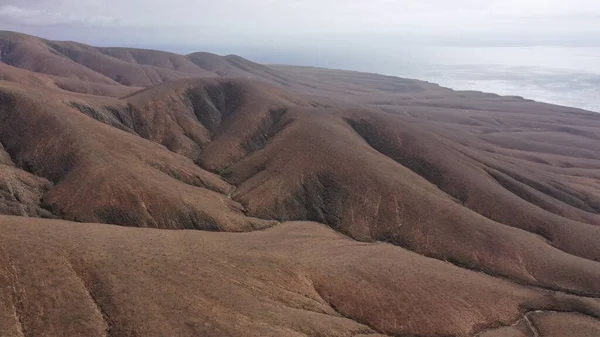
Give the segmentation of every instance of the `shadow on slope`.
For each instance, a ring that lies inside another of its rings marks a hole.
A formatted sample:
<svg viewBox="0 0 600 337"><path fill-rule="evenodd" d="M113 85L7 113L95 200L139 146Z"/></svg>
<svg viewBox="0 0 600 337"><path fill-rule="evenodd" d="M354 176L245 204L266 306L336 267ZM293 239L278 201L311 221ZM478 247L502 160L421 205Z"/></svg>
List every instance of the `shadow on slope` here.
<svg viewBox="0 0 600 337"><path fill-rule="evenodd" d="M19 168L50 180L55 185L43 195L43 206L55 214L69 220L105 222L133 226L168 228L188 228L237 231L264 228L269 222L246 217L242 206L226 197L234 188L216 176L199 168L189 159L173 153L158 145L131 134L97 122L65 104L74 100L73 96L51 95L44 91L26 91L16 86L1 89L0 124L0 140Z"/></svg>

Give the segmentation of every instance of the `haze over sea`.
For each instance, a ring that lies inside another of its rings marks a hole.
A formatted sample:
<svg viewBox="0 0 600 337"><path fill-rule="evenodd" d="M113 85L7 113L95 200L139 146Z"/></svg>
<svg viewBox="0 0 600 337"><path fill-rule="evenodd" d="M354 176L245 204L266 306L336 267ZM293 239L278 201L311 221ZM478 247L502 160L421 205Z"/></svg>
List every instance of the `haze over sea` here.
<svg viewBox="0 0 600 337"><path fill-rule="evenodd" d="M413 77L434 82L444 86L459 90L476 90L506 95L516 95L539 101L575 107L600 112L600 48L565 47L442 47L429 49L431 57L415 61L412 67L399 67L393 73L400 76Z"/></svg>
<svg viewBox="0 0 600 337"><path fill-rule="evenodd" d="M600 112L600 47L563 47L559 46L509 47L486 47L432 46L408 46L404 48L392 47L384 51L366 51L362 53L348 53L316 52L310 56L308 52L295 51L295 56L280 53L247 55L260 62L297 64L371 72L429 81L457 90L474 90L495 93L502 95L514 95L538 101L580 108Z"/></svg>

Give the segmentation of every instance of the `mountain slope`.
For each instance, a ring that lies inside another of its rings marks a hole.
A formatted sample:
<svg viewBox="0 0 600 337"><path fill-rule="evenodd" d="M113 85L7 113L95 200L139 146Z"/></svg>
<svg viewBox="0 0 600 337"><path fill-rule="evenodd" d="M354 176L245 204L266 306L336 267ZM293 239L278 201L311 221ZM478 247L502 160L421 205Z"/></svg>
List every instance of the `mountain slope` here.
<svg viewBox="0 0 600 337"><path fill-rule="evenodd" d="M46 75L37 77L51 83L54 78L58 87L70 91L104 95L111 91L106 87L113 87L112 91L127 91L127 87L148 87L172 80L196 77L230 77L259 78L282 82L284 79L278 77L275 72L266 67L233 55L224 57L207 53L196 53L186 56L161 51L125 48L98 48L74 42L52 41L14 32L0 31L0 60L5 64L0 70L1 75L8 77L7 65Z"/></svg>
<svg viewBox="0 0 600 337"><path fill-rule="evenodd" d="M511 324L529 310L571 310L597 318L600 313L599 302L529 289L479 273L464 270L443 262L426 258L387 244L358 244L316 223L289 223L261 232L238 234L130 229L94 224L73 225L62 221L37 222L21 218L1 216L0 221L1 239L0 263L10 272L3 274L0 297L3 301L1 318L5 331L22 331L24 335L57 334L68 336L157 336L166 335L189 336L205 335L250 336L336 336L381 335L468 336L493 324ZM54 286L48 287L35 281L41 276ZM73 310L77 310L79 316L73 321ZM21 251L23 246L32 247L25 253Z"/></svg>
<svg viewBox="0 0 600 337"><path fill-rule="evenodd" d="M165 335L264 336L554 336L577 324L576 337L594 334L600 315L600 141L600 114L479 92L456 92L430 83L373 74L301 67L259 65L238 57L196 53L185 56L164 52L122 48L98 48L72 42L56 42L4 31L0 36L0 180L0 299L0 322L14 336L52 335L153 336Z"/></svg>
<svg viewBox="0 0 600 337"><path fill-rule="evenodd" d="M159 145L132 134L96 121L81 112L82 106L73 105L73 100L83 98L59 94L50 99L51 93L44 90L37 91L11 86L0 90L1 111L0 138L12 160L20 168L50 181L54 184L43 196L40 206L59 216L69 220L105 222L136 226L170 228L189 228L243 230L265 227L265 222L244 217L242 206L226 198L232 187L217 176L199 168L189 159L171 152ZM100 99L91 103L103 106L114 101Z"/></svg>

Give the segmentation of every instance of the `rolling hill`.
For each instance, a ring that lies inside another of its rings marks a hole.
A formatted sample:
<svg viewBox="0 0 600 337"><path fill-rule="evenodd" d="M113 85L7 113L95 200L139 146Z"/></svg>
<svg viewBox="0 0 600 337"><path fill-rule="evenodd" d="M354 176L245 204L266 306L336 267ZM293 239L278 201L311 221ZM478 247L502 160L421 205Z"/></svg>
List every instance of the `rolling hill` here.
<svg viewBox="0 0 600 337"><path fill-rule="evenodd" d="M487 93L455 91L422 81L348 71L303 67L261 65L238 57L199 53L182 55L150 50L93 47L73 42L56 42L12 32L0 32L0 295L0 323L6 336L534 336L597 336L600 325L600 114Z"/></svg>

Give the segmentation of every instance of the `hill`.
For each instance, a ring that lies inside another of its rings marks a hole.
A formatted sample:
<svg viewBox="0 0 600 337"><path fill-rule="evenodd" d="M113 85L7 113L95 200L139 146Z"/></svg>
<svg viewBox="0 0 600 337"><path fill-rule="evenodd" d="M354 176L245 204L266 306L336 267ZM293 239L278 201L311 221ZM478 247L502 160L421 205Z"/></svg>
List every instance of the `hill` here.
<svg viewBox="0 0 600 337"><path fill-rule="evenodd" d="M600 328L600 194L598 170L600 163L600 114L479 92L458 92L425 82L373 74L315 68L261 65L236 57L197 53L185 56L163 52L121 48L98 48L71 42L55 42L15 33L0 33L2 55L0 89L0 215L0 285L0 300L4 303L0 321L10 336L62 335L143 336L177 335L251 336L555 336L576 325L576 336L592 336Z"/></svg>
<svg viewBox="0 0 600 337"><path fill-rule="evenodd" d="M126 48L108 48L94 47L74 42L47 40L15 32L0 31L0 76L23 82L10 66L31 71L36 75L24 75L30 79L26 84L45 81L47 86L56 86L64 90L106 96L122 96L135 90L178 79L200 77L227 77L258 78L282 81L266 67L249 61L234 55L224 57L208 53L196 53L185 56L161 51Z"/></svg>

